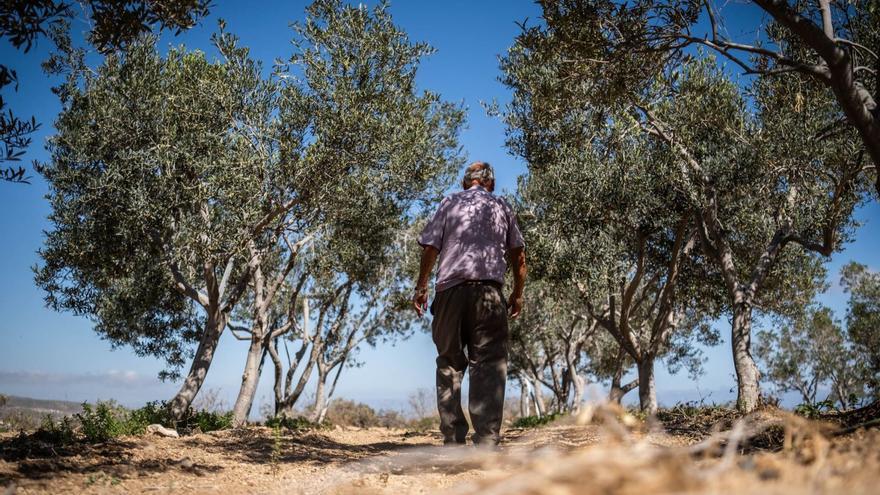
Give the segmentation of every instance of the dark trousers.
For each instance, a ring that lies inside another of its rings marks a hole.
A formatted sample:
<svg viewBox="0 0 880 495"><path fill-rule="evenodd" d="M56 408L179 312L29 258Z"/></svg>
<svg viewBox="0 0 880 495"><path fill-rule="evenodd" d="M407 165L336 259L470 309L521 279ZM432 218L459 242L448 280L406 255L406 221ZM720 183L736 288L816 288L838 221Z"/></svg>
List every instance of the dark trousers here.
<svg viewBox="0 0 880 495"><path fill-rule="evenodd" d="M461 384L465 370L470 366L469 413L475 431L473 443L499 443L507 370L508 335L507 309L500 285L493 282L466 282L437 293L430 310L434 316L432 324L432 336L438 351L436 378L437 400L441 423L440 427L445 443L464 443L469 428L461 406Z"/></svg>

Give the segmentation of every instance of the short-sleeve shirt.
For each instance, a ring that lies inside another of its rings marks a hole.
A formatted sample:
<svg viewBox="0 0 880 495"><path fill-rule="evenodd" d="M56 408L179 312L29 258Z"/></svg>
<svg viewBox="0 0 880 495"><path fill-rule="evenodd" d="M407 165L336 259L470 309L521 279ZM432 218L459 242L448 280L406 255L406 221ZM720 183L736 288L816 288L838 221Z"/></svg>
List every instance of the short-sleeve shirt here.
<svg viewBox="0 0 880 495"><path fill-rule="evenodd" d="M444 198L437 211L420 234L418 241L421 246L432 246L439 250L439 269L437 274L436 291L442 291L466 281L489 280L503 284L507 266L506 255L508 250L524 247L524 240L511 207L504 199L496 196L481 186L473 186L467 190L461 191Z"/></svg>

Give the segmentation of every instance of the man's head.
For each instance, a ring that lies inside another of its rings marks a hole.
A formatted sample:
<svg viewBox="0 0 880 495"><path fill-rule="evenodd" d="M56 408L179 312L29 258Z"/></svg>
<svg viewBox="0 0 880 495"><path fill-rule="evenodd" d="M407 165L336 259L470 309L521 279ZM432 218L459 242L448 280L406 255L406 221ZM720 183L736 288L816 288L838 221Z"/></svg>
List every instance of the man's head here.
<svg viewBox="0 0 880 495"><path fill-rule="evenodd" d="M469 165L465 170L462 183L464 189L468 189L475 185L480 185L490 192L494 191L495 180L494 171L490 164L486 162L477 161Z"/></svg>

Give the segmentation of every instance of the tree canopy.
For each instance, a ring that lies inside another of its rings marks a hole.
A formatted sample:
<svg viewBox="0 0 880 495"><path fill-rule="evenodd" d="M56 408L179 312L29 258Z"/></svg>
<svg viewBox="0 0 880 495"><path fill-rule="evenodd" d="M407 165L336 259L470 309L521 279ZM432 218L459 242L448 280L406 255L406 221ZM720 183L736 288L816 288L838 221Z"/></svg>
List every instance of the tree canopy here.
<svg viewBox="0 0 880 495"><path fill-rule="evenodd" d="M103 54L124 49L140 36L153 30L173 30L178 33L193 26L208 13L209 2L205 0L165 0L155 1L133 0L118 1L91 0L77 3L91 22L87 37L89 42ZM76 16L77 10L71 2L55 0L12 0L3 2L0 8L0 39L5 39L16 49L29 52L38 39L46 36L56 29L66 29L69 20ZM22 119L8 107L0 94L0 162L18 162L31 142L30 135L38 129L40 125L35 118ZM24 167L9 165L0 170L0 179L13 182L29 182ZM17 91L19 82L16 69L0 63L0 91L11 84Z"/></svg>

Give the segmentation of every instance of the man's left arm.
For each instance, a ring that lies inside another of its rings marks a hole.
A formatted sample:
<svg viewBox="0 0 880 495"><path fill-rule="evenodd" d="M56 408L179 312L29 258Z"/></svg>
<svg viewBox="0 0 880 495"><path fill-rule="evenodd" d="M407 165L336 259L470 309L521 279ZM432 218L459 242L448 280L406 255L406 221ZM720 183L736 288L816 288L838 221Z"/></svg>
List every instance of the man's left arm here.
<svg viewBox="0 0 880 495"><path fill-rule="evenodd" d="M511 319L518 317L522 310L524 289L527 271L525 253L525 242L517 221L516 216L513 210L507 202L503 201L508 216L507 235L506 243L507 247L508 263L512 270L514 279L514 286L508 302L508 308Z"/></svg>
<svg viewBox="0 0 880 495"><path fill-rule="evenodd" d="M526 260L524 247L518 247L508 250L509 262L513 272L514 282L514 286L508 302L508 306L510 317L514 319L518 317L522 310L524 297L523 296L525 283L527 272Z"/></svg>

